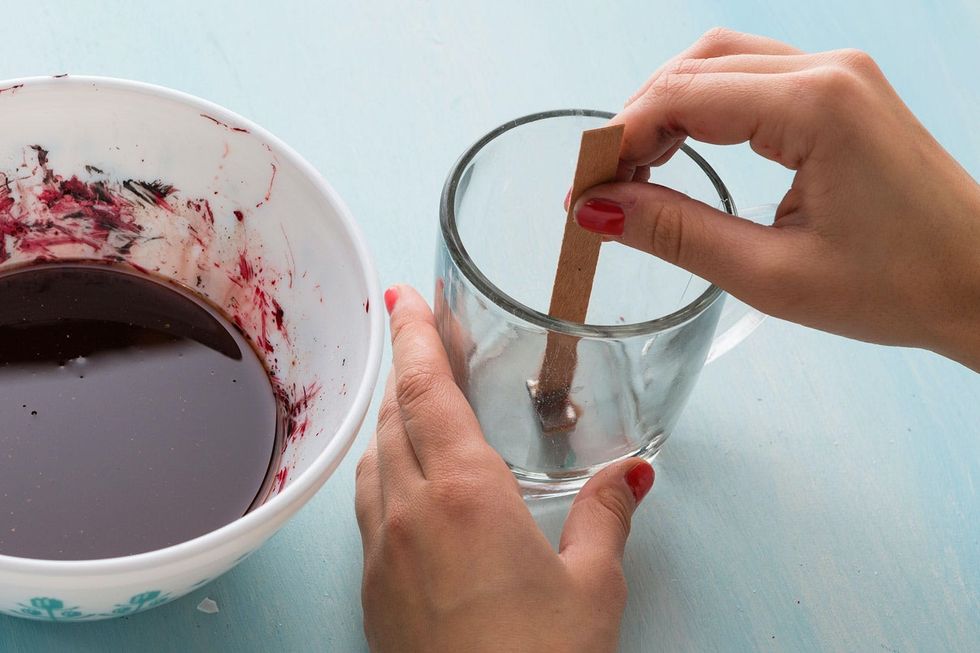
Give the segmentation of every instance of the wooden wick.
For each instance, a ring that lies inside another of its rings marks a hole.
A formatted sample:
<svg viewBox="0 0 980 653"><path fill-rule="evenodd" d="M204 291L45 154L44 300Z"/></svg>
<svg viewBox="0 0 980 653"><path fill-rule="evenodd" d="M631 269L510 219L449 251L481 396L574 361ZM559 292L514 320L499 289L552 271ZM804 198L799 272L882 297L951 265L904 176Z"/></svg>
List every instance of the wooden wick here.
<svg viewBox="0 0 980 653"><path fill-rule="evenodd" d="M575 175L569 199L569 206L549 311L550 317L577 323L585 322L602 240L601 236L582 229L575 221L572 213L575 202L585 190L598 184L615 181L624 130L623 124L583 131ZM528 381L528 387L544 432L551 433L567 431L574 427L578 418L578 410L568 399L576 369L578 337L549 330L544 358L538 379Z"/></svg>

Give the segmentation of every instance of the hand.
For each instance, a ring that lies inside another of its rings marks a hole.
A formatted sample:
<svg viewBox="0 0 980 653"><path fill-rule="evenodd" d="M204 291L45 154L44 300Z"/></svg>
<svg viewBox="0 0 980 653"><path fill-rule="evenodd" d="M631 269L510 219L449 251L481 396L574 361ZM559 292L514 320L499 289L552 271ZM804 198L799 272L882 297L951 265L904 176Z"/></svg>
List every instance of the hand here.
<svg viewBox="0 0 980 653"><path fill-rule="evenodd" d="M612 122L626 125L620 170L624 182L593 187L575 202L577 223L690 270L764 312L838 334L878 343L926 347L980 371L980 187L939 145L908 110L868 55L854 50L809 54L767 38L715 29L654 74ZM792 186L783 198L771 228L735 218L664 187L639 182L651 177L649 167L667 162L686 137L721 145L748 141L755 152L796 171Z"/></svg>
<svg viewBox="0 0 980 653"><path fill-rule="evenodd" d="M595 476L577 496L567 519L557 554L534 522L504 461L486 444L475 416L455 383L429 307L413 289L398 285L384 295L391 315L393 367L379 415L378 429L357 468L356 510L364 548L363 607L366 636L374 651L611 651L615 649L627 591L620 561L634 508L653 484L653 470L647 462L634 458L612 465Z"/></svg>

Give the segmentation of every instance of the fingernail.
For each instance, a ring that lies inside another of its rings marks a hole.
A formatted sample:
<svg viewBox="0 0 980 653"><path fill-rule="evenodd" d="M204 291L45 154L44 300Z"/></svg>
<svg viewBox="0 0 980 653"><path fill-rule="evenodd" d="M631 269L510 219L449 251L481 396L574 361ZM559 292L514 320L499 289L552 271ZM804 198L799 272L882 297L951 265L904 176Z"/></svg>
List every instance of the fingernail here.
<svg viewBox="0 0 980 653"><path fill-rule="evenodd" d="M386 307L388 313L391 314L397 301L398 297L398 292L395 287L391 287L385 291L384 296L384 300Z"/></svg>
<svg viewBox="0 0 980 653"><path fill-rule="evenodd" d="M654 480L654 471L651 465L645 460L642 460L626 473L625 479L632 492L636 502L639 503L646 495L652 487Z"/></svg>
<svg viewBox="0 0 980 653"><path fill-rule="evenodd" d="M623 235L625 220L625 215L622 207L618 204L609 200L601 199L593 199L586 202L577 209L575 216L577 223L586 230L603 235L618 236Z"/></svg>
<svg viewBox="0 0 980 653"><path fill-rule="evenodd" d="M563 205L566 211L568 210L570 204L571 194L572 189L570 187L564 199Z"/></svg>

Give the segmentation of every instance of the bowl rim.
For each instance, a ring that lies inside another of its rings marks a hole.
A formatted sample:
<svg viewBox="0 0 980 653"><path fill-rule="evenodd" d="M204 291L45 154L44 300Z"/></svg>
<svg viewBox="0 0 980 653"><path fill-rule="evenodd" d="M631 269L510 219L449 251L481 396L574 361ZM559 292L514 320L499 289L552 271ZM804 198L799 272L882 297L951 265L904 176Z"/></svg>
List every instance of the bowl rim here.
<svg viewBox="0 0 980 653"><path fill-rule="evenodd" d="M164 548L122 557L76 560L50 560L0 555L0 571L49 576L67 576L119 574L174 565L217 549L234 540L246 538L284 513L289 516L312 496L340 464L355 439L372 400L380 370L385 331L379 278L374 260L369 251L363 233L343 199L318 171L295 150L270 132L252 121L218 104L178 90L143 82L104 76L82 75L16 77L0 81L0 87L23 85L23 89L71 86L94 86L150 95L184 104L216 117L227 123L246 128L299 170L336 211L342 226L353 245L360 267L359 272L368 290L368 300L375 310L369 311L370 327L366 364L350 408L331 440L305 471L267 502L233 522L195 538Z"/></svg>

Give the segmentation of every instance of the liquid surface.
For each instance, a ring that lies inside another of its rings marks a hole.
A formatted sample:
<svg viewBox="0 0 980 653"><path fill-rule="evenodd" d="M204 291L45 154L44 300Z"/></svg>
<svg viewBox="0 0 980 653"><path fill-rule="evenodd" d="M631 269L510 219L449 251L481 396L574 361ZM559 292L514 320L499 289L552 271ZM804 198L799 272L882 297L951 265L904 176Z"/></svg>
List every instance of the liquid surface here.
<svg viewBox="0 0 980 653"><path fill-rule="evenodd" d="M183 542L230 523L247 512L271 480L278 422L275 396L265 367L237 329L206 303L189 294L150 278L99 265L44 265L0 275L0 554L41 559L94 559L140 553Z"/></svg>

